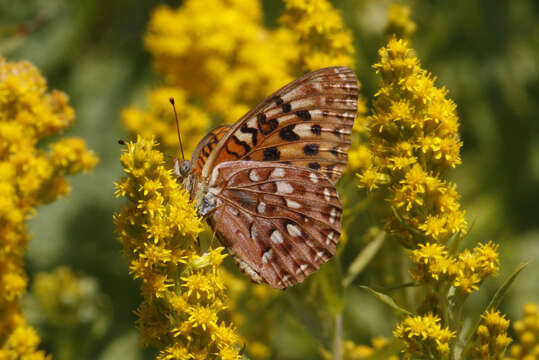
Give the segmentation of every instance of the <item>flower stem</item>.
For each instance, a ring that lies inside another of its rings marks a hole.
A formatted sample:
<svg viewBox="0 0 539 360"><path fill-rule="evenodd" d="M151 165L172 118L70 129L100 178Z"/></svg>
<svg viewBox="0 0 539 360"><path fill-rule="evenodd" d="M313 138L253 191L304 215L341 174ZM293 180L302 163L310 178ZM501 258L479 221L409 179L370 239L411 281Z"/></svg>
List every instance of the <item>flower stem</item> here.
<svg viewBox="0 0 539 360"><path fill-rule="evenodd" d="M334 327L333 350L333 354L332 359L335 360L342 360L342 312L340 312L335 316Z"/></svg>

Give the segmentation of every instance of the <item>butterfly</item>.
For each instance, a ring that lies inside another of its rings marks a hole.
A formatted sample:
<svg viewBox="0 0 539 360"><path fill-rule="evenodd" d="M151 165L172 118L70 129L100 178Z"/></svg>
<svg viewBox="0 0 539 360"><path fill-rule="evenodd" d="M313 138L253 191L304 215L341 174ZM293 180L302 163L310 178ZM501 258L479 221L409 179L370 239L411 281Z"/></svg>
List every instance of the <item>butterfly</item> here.
<svg viewBox="0 0 539 360"><path fill-rule="evenodd" d="M357 111L358 87L356 76L350 68L337 66L322 69L307 74L278 90L232 125L222 125L209 132L197 145L190 160L174 159L174 172L195 201L198 214L204 217L244 273L257 283L267 283L279 290L300 283L334 255L341 231L342 206L335 186L346 166L351 132Z"/></svg>

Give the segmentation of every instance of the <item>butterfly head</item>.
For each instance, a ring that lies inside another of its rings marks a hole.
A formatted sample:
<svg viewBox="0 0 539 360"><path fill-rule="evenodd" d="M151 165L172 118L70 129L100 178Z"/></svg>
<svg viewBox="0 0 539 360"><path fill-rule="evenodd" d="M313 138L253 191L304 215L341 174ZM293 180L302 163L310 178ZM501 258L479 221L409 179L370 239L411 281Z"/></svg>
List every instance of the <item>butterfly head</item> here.
<svg viewBox="0 0 539 360"><path fill-rule="evenodd" d="M191 176L192 162L189 160L181 160L177 158L174 158L173 165L174 163L173 170L174 173L182 184L185 189L191 192L192 188L192 182L193 176Z"/></svg>

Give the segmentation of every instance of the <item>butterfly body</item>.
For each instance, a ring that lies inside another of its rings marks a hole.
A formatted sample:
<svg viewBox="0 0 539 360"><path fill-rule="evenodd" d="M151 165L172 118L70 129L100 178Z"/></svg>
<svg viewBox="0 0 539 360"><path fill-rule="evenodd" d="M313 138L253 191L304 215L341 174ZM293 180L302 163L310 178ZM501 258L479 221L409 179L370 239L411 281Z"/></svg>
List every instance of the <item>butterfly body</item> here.
<svg viewBox="0 0 539 360"><path fill-rule="evenodd" d="M279 90L231 126L226 125L216 128L203 138L196 148L190 161L175 162L175 172L195 201L199 215L204 216L243 271L255 282L265 282L280 289L296 284L315 271L334 254L341 230L342 207L335 186L346 165L351 131L357 110L358 87L354 73L347 67L331 67L307 74Z"/></svg>

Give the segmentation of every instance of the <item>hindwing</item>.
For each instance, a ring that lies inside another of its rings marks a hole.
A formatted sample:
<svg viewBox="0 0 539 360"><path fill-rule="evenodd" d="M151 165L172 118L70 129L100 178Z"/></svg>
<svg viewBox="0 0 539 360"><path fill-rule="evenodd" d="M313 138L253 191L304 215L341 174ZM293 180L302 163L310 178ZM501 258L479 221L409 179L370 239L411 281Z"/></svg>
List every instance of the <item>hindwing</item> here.
<svg viewBox="0 0 539 360"><path fill-rule="evenodd" d="M313 170L275 163L252 161L231 161L219 164L213 171L210 183L210 193L218 198L219 204L209 218L210 223L223 243L230 251L242 270L257 282L266 282L276 288L281 289L296 284L315 271L334 254L341 231L341 221L342 207L335 188L326 176L320 174Z"/></svg>

